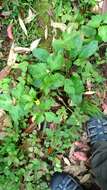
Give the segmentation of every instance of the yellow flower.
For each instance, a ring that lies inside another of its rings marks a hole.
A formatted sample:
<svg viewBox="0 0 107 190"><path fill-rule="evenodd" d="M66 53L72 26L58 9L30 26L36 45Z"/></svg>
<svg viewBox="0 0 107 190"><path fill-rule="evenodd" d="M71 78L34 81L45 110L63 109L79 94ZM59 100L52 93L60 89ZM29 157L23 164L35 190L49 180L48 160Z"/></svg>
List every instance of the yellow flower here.
<svg viewBox="0 0 107 190"><path fill-rule="evenodd" d="M35 101L36 105L40 105L40 100L38 99Z"/></svg>

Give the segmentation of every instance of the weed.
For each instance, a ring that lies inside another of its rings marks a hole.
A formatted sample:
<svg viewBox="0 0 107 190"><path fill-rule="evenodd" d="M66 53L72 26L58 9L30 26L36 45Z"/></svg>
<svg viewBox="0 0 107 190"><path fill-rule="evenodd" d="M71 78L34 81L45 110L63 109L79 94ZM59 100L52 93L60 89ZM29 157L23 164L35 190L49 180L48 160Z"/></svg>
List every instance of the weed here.
<svg viewBox="0 0 107 190"><path fill-rule="evenodd" d="M13 189L17 190L22 188L22 186L26 189L32 190L36 188L36 190L49 189L48 187L50 175L53 171L59 171L63 170L61 161L57 155L64 154L71 146L72 142L78 139L82 130L82 126L90 116L101 114L99 107L99 102L95 100L98 99L97 94L94 94L91 98L85 94L87 86L86 85L88 80L94 85L92 90L96 92L98 86L102 85L105 80L99 73L98 67L100 59L99 50L99 44L101 47L102 41L106 42L106 28L105 24L107 19L107 16L95 16L89 21L83 19L82 14L79 20L78 14L79 13L74 15L73 23L75 27L71 27L70 19L71 19L70 15L67 11L69 6L69 1L64 9L65 13L69 15L69 18L65 19L62 14L61 7L63 6L62 1L54 1L54 5L58 4L57 9L60 9L57 16L65 22L68 22L69 32L63 32L52 44L51 51L40 47L33 50L32 54L27 56L18 56L17 61L17 65L13 66L12 70L9 76L0 82L0 108L6 111L9 115L11 119L11 126L5 129L5 136L0 145L0 189L10 190ZM104 55L104 59L106 59L106 55Z"/></svg>

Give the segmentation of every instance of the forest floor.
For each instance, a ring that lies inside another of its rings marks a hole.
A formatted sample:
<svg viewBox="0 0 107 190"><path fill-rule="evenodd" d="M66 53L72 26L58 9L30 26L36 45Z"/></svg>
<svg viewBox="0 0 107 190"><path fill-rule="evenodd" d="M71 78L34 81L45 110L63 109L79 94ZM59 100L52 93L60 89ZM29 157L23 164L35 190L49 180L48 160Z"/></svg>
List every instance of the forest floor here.
<svg viewBox="0 0 107 190"><path fill-rule="evenodd" d="M93 179L91 175L90 162L90 153L89 140L86 133L86 123L90 117L107 113L107 53L106 49L107 45L107 14L102 15L101 10L102 2L97 2L93 0L88 3L81 0L81 3L74 1L52 0L50 4L48 0L42 0L36 1L30 0L24 1L20 0L18 1L0 0L0 163L0 190L34 190L49 190L49 183L51 175L56 171L64 171L69 173L79 179L80 183L90 189L98 189L94 185Z"/></svg>

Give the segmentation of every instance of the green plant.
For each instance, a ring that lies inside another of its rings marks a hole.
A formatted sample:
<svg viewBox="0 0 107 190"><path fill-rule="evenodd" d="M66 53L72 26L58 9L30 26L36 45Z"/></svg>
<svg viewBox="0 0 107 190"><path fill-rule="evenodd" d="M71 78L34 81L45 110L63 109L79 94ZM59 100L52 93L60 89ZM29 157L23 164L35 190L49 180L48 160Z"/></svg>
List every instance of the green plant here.
<svg viewBox="0 0 107 190"><path fill-rule="evenodd" d="M98 95L94 94L91 99L84 94L87 90L86 84L88 80L94 85L93 90L96 91L98 86L100 86L105 80L99 73L98 67L100 59L99 50L99 46L103 45L102 41L106 42L106 27L105 25L107 18L106 14L101 16L98 15L93 17L87 24L86 21L82 22L76 18L74 19L77 24L76 27L71 27L71 31L62 33L59 38L52 43L51 52L40 47L33 50L32 55L28 56L19 56L17 59L18 64L13 67L10 76L1 81L0 82L0 108L6 111L10 115L12 126L6 129L6 135L0 145L0 188L7 190L13 189L17 190L24 186L25 189L31 190L36 188L38 190L48 189L48 181L53 170L62 171L61 161L58 157L58 154L62 154L70 148L72 142L79 138L79 133L82 129L82 125L90 116L94 115L101 114L99 106L96 100ZM29 133L29 126L32 129Z"/></svg>

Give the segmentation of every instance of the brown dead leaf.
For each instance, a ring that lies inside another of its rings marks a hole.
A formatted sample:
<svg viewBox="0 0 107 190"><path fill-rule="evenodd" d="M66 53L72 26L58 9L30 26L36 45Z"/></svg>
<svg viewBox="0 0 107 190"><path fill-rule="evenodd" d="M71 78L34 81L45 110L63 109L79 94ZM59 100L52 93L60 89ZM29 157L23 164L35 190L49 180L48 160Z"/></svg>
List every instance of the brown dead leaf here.
<svg viewBox="0 0 107 190"><path fill-rule="evenodd" d="M13 31L12 33L13 25L11 23L7 28L7 35L10 40L13 40Z"/></svg>
<svg viewBox="0 0 107 190"><path fill-rule="evenodd" d="M105 103L102 104L103 112L106 116L107 114L107 104Z"/></svg>
<svg viewBox="0 0 107 190"><path fill-rule="evenodd" d="M0 80L1 80L8 76L11 70L12 69L8 66L5 67L5 68L0 71Z"/></svg>
<svg viewBox="0 0 107 190"><path fill-rule="evenodd" d="M54 150L52 149L54 148L50 147L48 149L48 155L52 154Z"/></svg>
<svg viewBox="0 0 107 190"><path fill-rule="evenodd" d="M85 173L87 170L86 166L81 162L80 166L79 164L78 164L67 166L64 167L64 171L69 173L72 174L77 177L78 176L81 174Z"/></svg>
<svg viewBox="0 0 107 190"><path fill-rule="evenodd" d="M5 112L4 110L0 109L0 140L3 140L6 135L6 131L5 130L6 128L11 126L11 121L9 117Z"/></svg>
<svg viewBox="0 0 107 190"><path fill-rule="evenodd" d="M35 128L35 124L34 123L32 124L24 130L24 132L29 134L32 133L32 132Z"/></svg>
<svg viewBox="0 0 107 190"><path fill-rule="evenodd" d="M77 152L74 152L72 156L73 156L74 160L81 161L87 161L88 159L85 153L80 151L75 151Z"/></svg>
<svg viewBox="0 0 107 190"><path fill-rule="evenodd" d="M7 62L7 66L11 67L12 66L15 64L16 60L17 54L14 50L14 43L13 41L10 51Z"/></svg>

